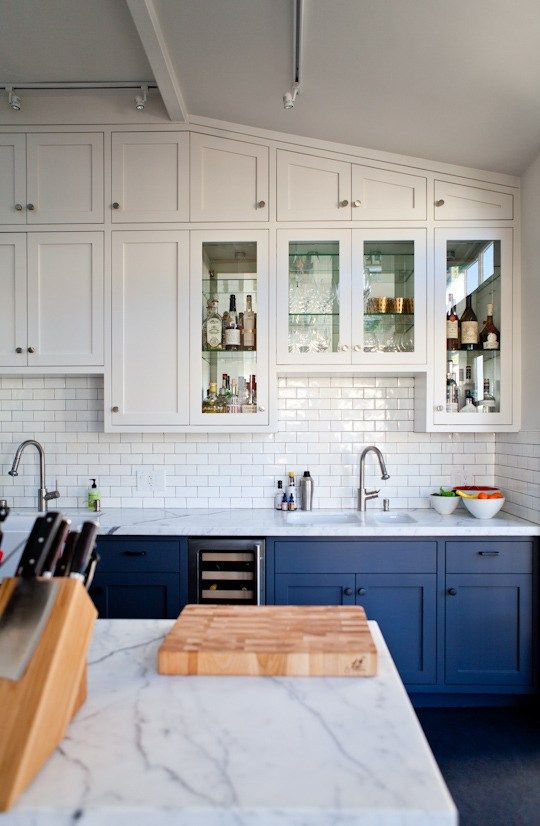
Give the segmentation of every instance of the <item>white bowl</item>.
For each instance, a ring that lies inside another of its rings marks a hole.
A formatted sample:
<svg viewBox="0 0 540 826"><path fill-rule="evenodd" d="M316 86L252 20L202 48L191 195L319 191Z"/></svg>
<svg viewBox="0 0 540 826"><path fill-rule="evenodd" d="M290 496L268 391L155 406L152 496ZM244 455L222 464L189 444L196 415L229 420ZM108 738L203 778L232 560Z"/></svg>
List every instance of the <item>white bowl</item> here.
<svg viewBox="0 0 540 826"><path fill-rule="evenodd" d="M505 502L505 498L487 499L472 499L460 497L462 499L463 503L472 516L479 519L489 519L494 517L501 509Z"/></svg>
<svg viewBox="0 0 540 826"><path fill-rule="evenodd" d="M442 496L438 494L432 494L430 498L432 506L440 515L449 515L453 513L460 503L460 496Z"/></svg>

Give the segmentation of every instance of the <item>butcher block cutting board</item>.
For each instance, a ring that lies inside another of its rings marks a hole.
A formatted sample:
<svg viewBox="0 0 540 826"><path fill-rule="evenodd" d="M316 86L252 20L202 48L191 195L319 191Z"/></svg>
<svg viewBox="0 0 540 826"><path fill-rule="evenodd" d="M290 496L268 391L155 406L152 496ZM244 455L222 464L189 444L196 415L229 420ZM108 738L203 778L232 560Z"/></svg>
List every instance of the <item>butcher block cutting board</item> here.
<svg viewBox="0 0 540 826"><path fill-rule="evenodd" d="M177 675L297 676L374 676L377 670L377 651L370 632L364 609L358 606L257 606L187 605L158 650L158 670L160 674Z"/></svg>

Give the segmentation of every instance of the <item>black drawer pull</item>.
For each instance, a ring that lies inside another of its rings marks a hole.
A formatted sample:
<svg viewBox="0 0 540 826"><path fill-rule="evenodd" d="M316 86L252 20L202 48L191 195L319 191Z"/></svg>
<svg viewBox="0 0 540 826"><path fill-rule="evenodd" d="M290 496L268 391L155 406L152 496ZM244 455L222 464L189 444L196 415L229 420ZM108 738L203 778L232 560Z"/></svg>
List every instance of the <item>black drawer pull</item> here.
<svg viewBox="0 0 540 826"><path fill-rule="evenodd" d="M451 596L453 596L457 595L457 589L453 588L449 588L448 590L448 594Z"/></svg>
<svg viewBox="0 0 540 826"><path fill-rule="evenodd" d="M481 556L486 557L495 557L499 556L500 551L480 551L477 553Z"/></svg>
<svg viewBox="0 0 540 826"><path fill-rule="evenodd" d="M125 556L132 557L142 557L146 556L146 551L142 550L137 551L133 550L126 550L121 553Z"/></svg>
<svg viewBox="0 0 540 826"><path fill-rule="evenodd" d="M351 596L353 593L353 589L349 587L348 587L344 589L344 594L347 596Z"/></svg>
<svg viewBox="0 0 540 826"><path fill-rule="evenodd" d="M359 596L364 596L366 593L366 589L363 587L359 587L357 593Z"/></svg>

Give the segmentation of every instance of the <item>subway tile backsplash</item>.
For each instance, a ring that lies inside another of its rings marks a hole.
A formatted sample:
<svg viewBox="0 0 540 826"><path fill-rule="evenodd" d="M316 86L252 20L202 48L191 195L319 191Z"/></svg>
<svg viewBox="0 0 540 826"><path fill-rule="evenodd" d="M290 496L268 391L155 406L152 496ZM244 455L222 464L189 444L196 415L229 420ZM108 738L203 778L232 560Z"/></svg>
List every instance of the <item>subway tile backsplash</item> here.
<svg viewBox="0 0 540 826"><path fill-rule="evenodd" d="M25 438L36 438L45 444L47 460L47 484L52 488L57 480L62 508L85 505L89 477L98 477L104 507L272 507L277 479L284 479L289 468L299 473L309 468L315 480L315 507L356 508L359 454L367 444L377 444L384 452L391 479L382 483L370 458L368 484L381 488L381 499L369 505L382 508L382 496L390 498L392 507L429 507L428 494L442 485L494 483L496 442L493 434L422 434L413 432L414 379L393 377L279 378L279 420L276 434L104 434L103 429L103 379L99 377L0 378L0 493L16 507L34 507L38 482L36 454L29 450L22 459L19 478L7 476L16 446ZM142 467L166 470L166 493L152 496L137 489L137 469ZM497 474L514 447L503 454L499 438Z"/></svg>

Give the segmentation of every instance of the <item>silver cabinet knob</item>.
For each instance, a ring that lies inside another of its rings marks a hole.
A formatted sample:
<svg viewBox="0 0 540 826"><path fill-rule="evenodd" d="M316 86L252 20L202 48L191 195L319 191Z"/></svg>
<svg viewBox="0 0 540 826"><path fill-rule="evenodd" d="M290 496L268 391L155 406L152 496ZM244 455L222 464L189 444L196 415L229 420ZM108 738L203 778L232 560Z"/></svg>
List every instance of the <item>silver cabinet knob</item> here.
<svg viewBox="0 0 540 826"><path fill-rule="evenodd" d="M264 200L260 200L257 204L257 208L263 209L266 205L266 203Z"/></svg>
<svg viewBox="0 0 540 826"><path fill-rule="evenodd" d="M117 202L113 202L112 207L113 209L118 210L120 208L120 204Z"/></svg>
<svg viewBox="0 0 540 826"><path fill-rule="evenodd" d="M30 211L34 211L35 209L35 207L33 203L28 203L27 205L27 209Z"/></svg>
<svg viewBox="0 0 540 826"><path fill-rule="evenodd" d="M436 207L440 207L444 205L445 203L444 199L440 199L434 202Z"/></svg>
<svg viewBox="0 0 540 826"><path fill-rule="evenodd" d="M357 207L356 208L361 206L361 202L360 200L357 200L353 201L353 207Z"/></svg>
<svg viewBox="0 0 540 826"><path fill-rule="evenodd" d="M119 411L119 407L115 405L111 407L111 412L116 413L120 412Z"/></svg>
<svg viewBox="0 0 540 826"><path fill-rule="evenodd" d="M345 345L342 345L341 350L345 352L349 350L349 346L347 344L343 344Z"/></svg>
<svg viewBox="0 0 540 826"><path fill-rule="evenodd" d="M345 199L339 202L339 206L342 207L346 207L349 205L349 201Z"/></svg>
<svg viewBox="0 0 540 826"><path fill-rule="evenodd" d="M19 354L23 353L23 348L21 347L16 347L15 350L16 353Z"/></svg>
<svg viewBox="0 0 540 826"><path fill-rule="evenodd" d="M27 347L28 353L34 354L36 352L36 348L32 346Z"/></svg>
<svg viewBox="0 0 540 826"><path fill-rule="evenodd" d="M263 406L259 406L258 408L259 412L265 412L265 407Z"/></svg>
<svg viewBox="0 0 540 826"><path fill-rule="evenodd" d="M360 345L356 344L354 347L354 349L357 353L358 352L362 349Z"/></svg>
<svg viewBox="0 0 540 826"><path fill-rule="evenodd" d="M16 203L15 206L15 210L18 211L22 211L23 209L23 205L19 203Z"/></svg>
<svg viewBox="0 0 540 826"><path fill-rule="evenodd" d="M435 406L436 413L437 412L443 412L444 410L444 406L441 404L439 404Z"/></svg>

